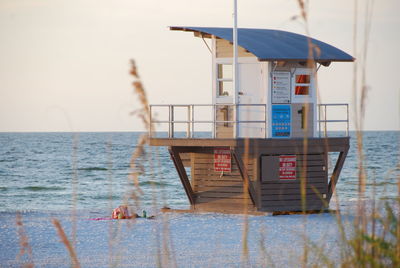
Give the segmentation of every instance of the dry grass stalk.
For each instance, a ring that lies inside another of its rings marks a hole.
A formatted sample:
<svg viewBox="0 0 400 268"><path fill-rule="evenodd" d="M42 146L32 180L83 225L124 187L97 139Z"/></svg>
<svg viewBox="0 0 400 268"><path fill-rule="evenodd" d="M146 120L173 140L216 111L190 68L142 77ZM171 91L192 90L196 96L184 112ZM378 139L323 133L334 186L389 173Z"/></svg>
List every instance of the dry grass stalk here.
<svg viewBox="0 0 400 268"><path fill-rule="evenodd" d="M306 4L308 7L308 1L306 2L303 0L298 0L299 8L301 13L301 17L302 17L304 21L307 21L307 15Z"/></svg>
<svg viewBox="0 0 400 268"><path fill-rule="evenodd" d="M78 171L77 173L78 163L77 158L78 152L79 138L78 134L74 133L73 136L73 140L72 161L72 213L71 217L72 223L72 241L73 245L76 245L77 221L77 211L78 189Z"/></svg>
<svg viewBox="0 0 400 268"><path fill-rule="evenodd" d="M108 233L109 237L108 240L108 254L110 267L118 267L121 259L122 258L121 254L124 244L119 242L122 236L121 228L121 224L119 223L116 228L112 221L109 221L108 228ZM113 171L112 173L113 168L112 147L112 141L110 136L106 144L107 158L107 165L109 185L109 211L112 211L114 207L112 203L113 191L112 183L113 181Z"/></svg>
<svg viewBox="0 0 400 268"><path fill-rule="evenodd" d="M65 245L69 253L71 259L72 265L72 267L77 268L81 267L79 262L73 246L67 237L60 223L57 219L52 219L52 222L56 229L60 238L61 238L61 242Z"/></svg>
<svg viewBox="0 0 400 268"><path fill-rule="evenodd" d="M139 74L137 66L134 60L131 60L131 67L130 74L135 78L132 84L134 88L134 92L137 96L139 100L140 108L132 112L131 115L134 115L140 118L147 132L150 133L150 131L155 129L151 121L151 114L147 95ZM137 160L142 157L146 156L145 146L149 143L149 134L144 134L139 137L136 148L131 157L130 164L131 171L129 175L130 180L134 183L135 188L131 193L131 197L136 203L138 208L139 206L140 197L143 193L140 187L139 180L140 174L144 172L144 166L139 162ZM177 266L173 250L173 245L169 238L169 228L167 216L163 216L162 221L162 238L157 233L158 247L161 243L162 247L157 249L157 260L158 266L175 267Z"/></svg>
<svg viewBox="0 0 400 268"><path fill-rule="evenodd" d="M306 189L307 179L306 181L307 167L306 165L307 161L308 139L309 126L308 125L308 120L305 120L304 125L304 129L303 133L304 137L303 148L305 160L302 167L300 167L300 179L301 203L302 209L305 213L307 204L306 203ZM314 69L315 65L313 51L315 46L309 37L308 18L308 1L298 0L299 10L300 8L301 17L304 22L304 25L307 36L308 48L308 52L307 67L313 69ZM308 103L305 103L304 118L308 118L310 108ZM307 260L306 256L303 257ZM295 16L296 18L299 16Z"/></svg>
<svg viewBox="0 0 400 268"><path fill-rule="evenodd" d="M362 234L366 232L367 217L364 212L365 208L364 200L366 188L366 173L364 165L363 138L362 132L363 128L365 110L366 106L367 92L368 87L366 83L366 75L367 55L372 15L372 7L370 4L371 1L366 1L366 12L364 20L366 24L364 29L363 40L362 57L353 64L357 65L354 67L353 82L354 87L353 90L353 96L358 96L357 91L360 90L360 97L354 100L355 106L355 119L357 143L358 165L358 177L359 181L358 194L359 195L358 202L358 211L355 223L356 229ZM365 245L363 245L364 240L358 239L356 247L356 256L361 259L362 250ZM358 5L357 0L355 0L355 9L354 28L357 32L358 15ZM355 53L357 52L358 42L355 36L354 40L355 44L354 45ZM360 89L357 88L358 81L361 76L361 82ZM361 73L359 72L358 65L358 61L361 65ZM357 36L358 32L353 33Z"/></svg>
<svg viewBox="0 0 400 268"><path fill-rule="evenodd" d="M106 148L107 152L108 160L107 158L108 168L108 175L109 183L108 192L109 198L108 196L109 202L109 211L112 211L113 209L112 199L113 195L112 178L112 156L111 158L112 150L112 146L111 139L107 141ZM113 235L113 226L112 224L108 224L108 229L109 237L108 241L109 253L108 251L109 257L109 263L111 264L113 263L114 255L114 245L116 241L115 237Z"/></svg>
<svg viewBox="0 0 400 268"><path fill-rule="evenodd" d="M245 197L247 197L249 193L249 188L248 181L244 179L243 184L243 191L244 214L244 218L242 236L242 262L244 265L248 265L250 260L249 259L248 235L249 230L248 213L248 209L249 199ZM246 138L244 142L245 146L244 150L243 165L246 170L248 168L249 152L249 138Z"/></svg>
<svg viewBox="0 0 400 268"><path fill-rule="evenodd" d="M134 60L131 60L131 68L130 73L135 79L132 84L134 88L134 92L138 97L141 108L136 110L130 114L138 116L141 120L147 131L151 129L150 114L149 105L147 97L146 92L142 83L139 76L138 69ZM139 182L139 176L144 170L143 165L138 162L137 159L145 155L145 145L148 145L149 138L147 134L145 134L140 136L139 140L136 146L136 148L131 157L130 164L131 171L129 175L130 180L134 183L135 189L131 194L131 198L137 202L139 202L139 198L143 193L140 187Z"/></svg>
<svg viewBox="0 0 400 268"><path fill-rule="evenodd" d="M304 159L303 164L300 168L300 183L301 205L304 215L307 209L306 195L307 179L307 161L308 141L308 137L309 129L308 120L306 119L304 123L304 127L303 136L304 134L303 143L303 154ZM298 3L302 20L304 21L304 27L306 32L308 44L308 50L307 67L314 70L314 78L315 76L315 70L314 51L316 47L312 42L309 32L308 23L308 1L298 0ZM306 239L304 239L304 243L303 252L301 263L302 267L308 267L308 257L309 253L308 248L308 244ZM304 118L308 118L308 115L310 111L310 107L309 103L304 103ZM306 233L307 219L306 215L303 219L304 237Z"/></svg>
<svg viewBox="0 0 400 268"><path fill-rule="evenodd" d="M174 252L174 249L172 241L170 238L170 233L168 221L168 213L167 213L163 215L162 222L163 223L162 228L162 235L163 233L162 242L162 255L161 260L162 262L160 267L178 267Z"/></svg>
<svg viewBox="0 0 400 268"><path fill-rule="evenodd" d="M396 254L397 261L398 259L400 263L400 219L397 223L396 237L397 241ZM400 175L399 173L398 179L398 183L397 184L398 188L398 192L397 205L399 209L400 207ZM400 171L400 160L398 164L398 168Z"/></svg>
<svg viewBox="0 0 400 268"><path fill-rule="evenodd" d="M17 254L17 260L19 260L26 254L28 258L28 262L24 264L23 263L23 267L30 268L34 267L33 259L32 254L32 249L29 243L29 240L24 228L22 220L22 217L20 213L17 213L16 216L17 234L18 232L20 249L18 256Z"/></svg>

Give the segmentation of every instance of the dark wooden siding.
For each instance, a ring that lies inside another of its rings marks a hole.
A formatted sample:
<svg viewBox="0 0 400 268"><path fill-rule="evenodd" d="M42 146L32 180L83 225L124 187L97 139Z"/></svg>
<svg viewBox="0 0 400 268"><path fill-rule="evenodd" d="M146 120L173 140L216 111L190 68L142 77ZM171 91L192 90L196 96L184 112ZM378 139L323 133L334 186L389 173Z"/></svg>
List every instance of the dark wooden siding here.
<svg viewBox="0 0 400 268"><path fill-rule="evenodd" d="M180 153L180 155L182 162L185 168L186 167L190 167L191 165L191 158L190 153Z"/></svg>
<svg viewBox="0 0 400 268"><path fill-rule="evenodd" d="M296 154L296 180L280 180L279 177L275 178L267 177L270 176L279 176L279 172L272 172L269 170L263 170L266 168L261 166L261 185L260 189L261 199L261 209L267 211L299 211L303 210L302 203L302 199L306 200L304 210L318 210L326 208L326 197L328 190L328 180L327 176L325 154L306 154L308 155ZM304 187L304 195L302 196L301 188ZM279 169L279 161L278 165L272 168ZM270 156L274 156L279 157L279 155L267 155ZM302 185L301 181L303 181L303 186Z"/></svg>
<svg viewBox="0 0 400 268"><path fill-rule="evenodd" d="M244 188L243 180L234 159L232 157L231 162L232 168L231 172L218 172L214 170L214 157L213 150L208 150L208 152L191 154L193 158L192 161L192 171L193 187L196 197L195 208L218 208L221 210L236 210L246 208L250 210L254 210L254 206L248 192ZM249 177L254 177L253 172L256 171L253 167L254 160L253 159L247 163Z"/></svg>

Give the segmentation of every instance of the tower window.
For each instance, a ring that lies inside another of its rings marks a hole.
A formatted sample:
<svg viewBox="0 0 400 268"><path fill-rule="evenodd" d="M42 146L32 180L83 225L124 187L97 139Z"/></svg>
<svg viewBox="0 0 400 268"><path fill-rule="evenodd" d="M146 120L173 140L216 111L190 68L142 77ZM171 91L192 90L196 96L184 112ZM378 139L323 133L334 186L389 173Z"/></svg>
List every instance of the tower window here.
<svg viewBox="0 0 400 268"><path fill-rule="evenodd" d="M233 96L233 73L232 65L230 64L217 64L217 92L218 96Z"/></svg>
<svg viewBox="0 0 400 268"><path fill-rule="evenodd" d="M295 95L309 95L310 87L310 83L311 79L310 75L306 74L295 75Z"/></svg>

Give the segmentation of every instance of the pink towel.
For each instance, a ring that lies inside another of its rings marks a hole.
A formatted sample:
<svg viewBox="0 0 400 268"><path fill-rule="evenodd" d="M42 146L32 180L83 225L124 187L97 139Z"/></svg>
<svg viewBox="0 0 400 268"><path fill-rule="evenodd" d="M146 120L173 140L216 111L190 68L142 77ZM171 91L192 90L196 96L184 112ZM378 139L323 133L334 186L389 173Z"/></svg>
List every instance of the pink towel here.
<svg viewBox="0 0 400 268"><path fill-rule="evenodd" d="M88 220L97 220L95 221L104 220L113 220L113 218L109 217L101 217L99 218L91 218Z"/></svg>

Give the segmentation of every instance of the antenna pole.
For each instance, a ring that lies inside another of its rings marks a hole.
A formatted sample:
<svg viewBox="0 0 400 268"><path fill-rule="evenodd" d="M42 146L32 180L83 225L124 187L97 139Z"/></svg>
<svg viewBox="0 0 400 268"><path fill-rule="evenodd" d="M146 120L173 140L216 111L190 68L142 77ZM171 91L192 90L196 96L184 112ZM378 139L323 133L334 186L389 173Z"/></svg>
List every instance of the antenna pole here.
<svg viewBox="0 0 400 268"><path fill-rule="evenodd" d="M237 0L234 0L233 7L233 40L233 86L234 90L233 103L235 105L234 114L235 119L234 119L236 123L234 125L234 138L237 138L238 134L239 126L238 127L239 115L239 109L237 105L239 102L238 98L239 88L238 56L238 41L237 20Z"/></svg>

